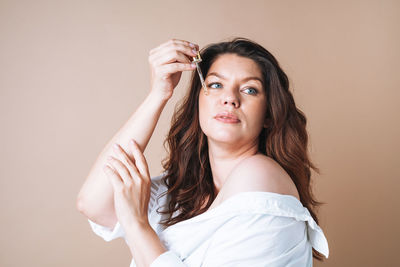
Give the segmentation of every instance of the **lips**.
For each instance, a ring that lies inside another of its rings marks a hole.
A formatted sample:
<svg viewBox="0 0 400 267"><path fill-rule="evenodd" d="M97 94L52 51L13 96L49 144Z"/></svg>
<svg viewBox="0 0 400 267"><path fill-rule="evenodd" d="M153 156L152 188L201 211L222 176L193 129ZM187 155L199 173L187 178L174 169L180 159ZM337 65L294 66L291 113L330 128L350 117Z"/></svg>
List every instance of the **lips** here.
<svg viewBox="0 0 400 267"><path fill-rule="evenodd" d="M228 112L221 112L223 113L218 113L214 118L222 122L229 123L239 123L240 121L236 115L232 113Z"/></svg>

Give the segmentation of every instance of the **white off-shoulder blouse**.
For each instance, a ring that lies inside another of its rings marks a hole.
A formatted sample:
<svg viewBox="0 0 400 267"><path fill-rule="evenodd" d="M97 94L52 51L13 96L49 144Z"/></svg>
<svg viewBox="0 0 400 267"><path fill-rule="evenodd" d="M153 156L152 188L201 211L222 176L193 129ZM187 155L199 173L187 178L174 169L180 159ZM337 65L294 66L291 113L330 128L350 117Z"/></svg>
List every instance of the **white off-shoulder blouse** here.
<svg viewBox="0 0 400 267"><path fill-rule="evenodd" d="M167 251L159 256L152 262L151 267L209 266L252 266L287 267L312 266L312 247L328 258L329 252L328 243L321 228L317 224L307 210L295 196L260 191L242 192L230 197L215 207L199 215L165 228L158 223L168 215L158 214L156 210L160 207L162 211L169 200L169 195L164 195L157 202L157 197L168 189L161 181L162 175L152 178L151 195L149 203L149 221L151 226L157 234ZM113 230L95 223L89 219L92 230L107 242L120 237L125 238L125 233L118 221ZM133 258L129 267L137 267Z"/></svg>

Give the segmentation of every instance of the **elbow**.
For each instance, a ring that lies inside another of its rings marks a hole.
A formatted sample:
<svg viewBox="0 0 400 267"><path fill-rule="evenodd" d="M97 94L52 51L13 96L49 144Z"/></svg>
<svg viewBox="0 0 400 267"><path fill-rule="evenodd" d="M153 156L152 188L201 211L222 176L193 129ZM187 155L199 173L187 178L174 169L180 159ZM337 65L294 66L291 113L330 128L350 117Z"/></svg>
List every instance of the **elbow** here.
<svg viewBox="0 0 400 267"><path fill-rule="evenodd" d="M76 200L76 208L80 213L85 215L86 214L85 209L86 211L83 199L81 196L78 196Z"/></svg>
<svg viewBox="0 0 400 267"><path fill-rule="evenodd" d="M84 193L83 187L79 192L76 198L75 203L76 208L81 214L86 215L88 208L88 204L89 204L88 200L90 199L86 193L85 191Z"/></svg>

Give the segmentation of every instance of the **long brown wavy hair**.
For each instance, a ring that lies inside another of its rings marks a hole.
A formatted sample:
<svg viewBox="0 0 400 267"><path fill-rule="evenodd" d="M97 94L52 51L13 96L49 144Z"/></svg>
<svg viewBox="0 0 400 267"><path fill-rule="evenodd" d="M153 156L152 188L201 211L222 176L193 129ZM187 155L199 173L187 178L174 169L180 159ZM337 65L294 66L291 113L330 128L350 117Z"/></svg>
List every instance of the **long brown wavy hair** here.
<svg viewBox="0 0 400 267"><path fill-rule="evenodd" d="M272 158L282 166L292 179L298 190L301 203L308 209L314 220L319 223L315 210L323 202L318 202L313 195L311 185L311 168L319 174L319 169L310 161L307 148L308 144L308 135L306 129L306 118L303 112L296 107L292 94L289 90L289 82L288 78L273 55L260 45L250 40L243 38L236 38L231 41L216 43L208 46L200 51L203 60L200 64L202 72L206 76L210 67L217 58L224 54L234 54L254 60L260 68L264 80L265 90L267 97L267 108L266 117L270 124L259 133L259 152ZM167 210L158 212L164 214L169 214L168 218L159 223L167 227L203 213L208 210L216 196L212 173L209 161L207 138L200 127L198 99L201 88L201 83L197 73L193 71L189 91L176 108L172 118L170 131L164 143L169 155L162 162L165 173L163 180L168 189L163 195L169 194L170 200ZM313 257L322 261L324 256L313 249ZM178 216L172 217L175 211L179 211ZM205 207L201 208L208 199Z"/></svg>

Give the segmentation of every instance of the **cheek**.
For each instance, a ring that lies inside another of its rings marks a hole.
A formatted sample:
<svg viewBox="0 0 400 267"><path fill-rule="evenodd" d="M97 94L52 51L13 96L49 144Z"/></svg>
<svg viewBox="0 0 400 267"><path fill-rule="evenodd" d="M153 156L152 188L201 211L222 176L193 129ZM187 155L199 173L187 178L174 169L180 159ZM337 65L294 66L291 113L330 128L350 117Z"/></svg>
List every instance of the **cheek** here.
<svg viewBox="0 0 400 267"><path fill-rule="evenodd" d="M208 96L205 96L202 91L199 96L199 104L198 102L199 110L199 121L201 129L205 132L213 116L213 109L214 111L216 104L214 100Z"/></svg>
<svg viewBox="0 0 400 267"><path fill-rule="evenodd" d="M257 129L257 131L262 129L264 125L265 120L266 108L265 103L258 103L257 105L253 105L247 112L249 121L251 121L252 127L252 128Z"/></svg>

